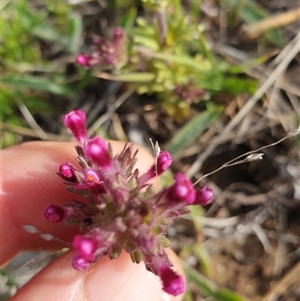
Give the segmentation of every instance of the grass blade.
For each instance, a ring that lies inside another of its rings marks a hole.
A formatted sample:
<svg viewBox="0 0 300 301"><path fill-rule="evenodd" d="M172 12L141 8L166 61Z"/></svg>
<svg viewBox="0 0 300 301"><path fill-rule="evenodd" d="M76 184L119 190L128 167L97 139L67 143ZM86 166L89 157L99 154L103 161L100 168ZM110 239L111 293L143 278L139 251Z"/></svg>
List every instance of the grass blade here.
<svg viewBox="0 0 300 301"><path fill-rule="evenodd" d="M214 283L206 278L198 272L192 268L189 267L185 265L185 271L188 278L191 281L195 284L201 293L203 295L207 297L212 297L215 299L213 300L222 301L245 301L245 299L231 291L226 289L221 289L217 287Z"/></svg>
<svg viewBox="0 0 300 301"><path fill-rule="evenodd" d="M167 149L174 158L178 155L179 152L198 138L204 131L207 128L214 122L216 121L220 114L222 110L218 107L214 107L208 111L202 113L198 115L188 122L175 136L168 144Z"/></svg>
<svg viewBox="0 0 300 301"><path fill-rule="evenodd" d="M56 94L63 95L72 98L76 95L75 94L74 90L67 86L63 84L61 84L55 83L48 79L29 75L21 75L23 76L15 75L11 75L3 79L3 83L9 85L13 86L17 88L27 88L35 90L45 91L50 92Z"/></svg>
<svg viewBox="0 0 300 301"><path fill-rule="evenodd" d="M155 76L155 74L150 72L139 72L127 73L116 75L111 74L102 72L103 73L95 72L93 75L96 77L105 79L110 80L124 82L140 83L141 82L150 82L154 80Z"/></svg>

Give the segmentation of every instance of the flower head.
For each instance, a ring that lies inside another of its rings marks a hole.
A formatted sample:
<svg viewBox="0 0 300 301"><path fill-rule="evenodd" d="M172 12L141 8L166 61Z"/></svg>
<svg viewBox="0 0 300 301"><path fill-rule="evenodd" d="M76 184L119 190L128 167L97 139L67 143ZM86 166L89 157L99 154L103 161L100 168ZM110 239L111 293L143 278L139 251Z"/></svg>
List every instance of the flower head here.
<svg viewBox="0 0 300 301"><path fill-rule="evenodd" d="M64 115L63 124L70 129L79 142L76 147L77 155L76 160L80 166L76 167L67 162L59 166L59 174L63 179L69 191L78 194L86 200L80 201L73 199L69 203L62 206L48 205L44 213L44 218L50 221L56 222L64 220L66 224L77 224L80 228L80 233L73 238L72 246L75 252L72 264L75 269L80 270L86 269L105 256L115 260L123 249L130 254L133 262L144 262L147 269L159 277L164 291L175 296L184 292L185 286L182 276L176 273L164 249L170 245L165 235L166 226L172 224L172 219L188 212L187 205L205 204L211 200L212 192L210 188L205 186L196 191L191 182L184 174L179 173L174 175L174 183L156 192L149 180L165 172L171 164L173 157L166 151L160 151L156 156L154 164L145 173L141 173L135 166L137 159L137 151L134 151L132 145L125 144L123 149L120 153L113 155L112 147L99 137L88 139L85 124L86 117L83 111L76 110ZM113 36L115 41L122 38L122 31L116 30Z"/></svg>
<svg viewBox="0 0 300 301"><path fill-rule="evenodd" d="M112 32L111 37L107 38L100 37L96 36L93 37L93 45L90 50L88 55L82 53L77 55L76 60L77 64L82 66L88 68L95 66L105 69L119 68L122 67L127 60L128 51L127 48L127 41L126 36L124 30L120 27L116 27Z"/></svg>

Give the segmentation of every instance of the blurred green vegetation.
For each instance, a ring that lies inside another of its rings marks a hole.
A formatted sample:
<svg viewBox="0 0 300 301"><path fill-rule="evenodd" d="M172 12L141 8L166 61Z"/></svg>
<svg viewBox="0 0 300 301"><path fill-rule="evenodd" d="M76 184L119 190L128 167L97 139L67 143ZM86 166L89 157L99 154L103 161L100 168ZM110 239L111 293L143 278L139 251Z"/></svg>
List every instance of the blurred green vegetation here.
<svg viewBox="0 0 300 301"><path fill-rule="evenodd" d="M54 0L48 0L40 4L25 0L12 0L3 4L2 11L2 32L0 50L2 61L0 65L2 77L2 98L1 102L2 110L2 120L8 124L17 125L25 125L24 121L20 116L17 103L22 102L31 113L50 114L58 111L49 102L45 101L49 94L63 95L67 99L74 99L75 91L68 83L68 79L65 72L67 61L57 62L53 59L60 52L68 54L75 54L79 51L80 41L82 37L82 20L80 15L72 11L72 7L65 2ZM2 145L7 146L17 143L14 133L4 132Z"/></svg>
<svg viewBox="0 0 300 301"><path fill-rule="evenodd" d="M191 105L201 102L213 106L212 96L222 90L232 94L246 91L253 94L257 85L255 81L246 77L241 78L236 72L232 72L229 64L224 60L214 55L207 45L203 33L203 29L196 18L198 14L195 3L187 10L182 4L180 0L172 1L151 1L143 0L142 5L144 14L139 16L135 7L128 10L123 17L120 22L128 36L129 41L127 51L129 60L120 68L113 70L110 76L100 72L96 65L94 68L96 76L121 81L133 83L137 86L136 91L140 94L147 94L156 95L160 105L175 121L182 122L191 116ZM105 66L101 68L105 71Z"/></svg>

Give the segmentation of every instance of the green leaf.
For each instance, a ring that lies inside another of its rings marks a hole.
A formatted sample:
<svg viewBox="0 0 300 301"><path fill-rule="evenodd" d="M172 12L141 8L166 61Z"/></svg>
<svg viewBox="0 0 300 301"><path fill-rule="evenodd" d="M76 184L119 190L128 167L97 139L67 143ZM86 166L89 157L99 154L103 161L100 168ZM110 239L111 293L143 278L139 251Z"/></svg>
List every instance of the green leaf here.
<svg viewBox="0 0 300 301"><path fill-rule="evenodd" d="M174 3L175 19L177 20L181 20L183 16L183 13L181 0L175 0Z"/></svg>
<svg viewBox="0 0 300 301"><path fill-rule="evenodd" d="M16 284L16 283L13 277L4 269L0 269L0 273L1 279L2 277L4 281L4 285L11 286L15 286Z"/></svg>
<svg viewBox="0 0 300 301"><path fill-rule="evenodd" d="M160 46L159 47L159 42L154 39L154 38L150 36L150 37L146 35L141 35L135 34L133 38L135 43L135 44L139 44L144 46L150 49L155 51L159 50Z"/></svg>
<svg viewBox="0 0 300 301"><path fill-rule="evenodd" d="M3 83L9 85L13 86L16 88L27 88L35 90L51 92L52 93L66 96L71 98L75 97L75 91L66 85L62 84L58 84L53 82L46 78L44 78L28 75L18 76L20 75L11 75L3 79Z"/></svg>
<svg viewBox="0 0 300 301"><path fill-rule="evenodd" d="M125 82L131 82L136 83L145 82L149 82L155 79L155 74L153 73L141 72L137 72L135 73L131 73L115 75L107 74L99 74L95 73L94 76L101 78L104 78L110 80Z"/></svg>
<svg viewBox="0 0 300 301"><path fill-rule="evenodd" d="M41 97L37 97L30 95L32 94L27 95L27 94L20 98L22 99L22 100L31 113L38 112L46 112L49 114L53 113L54 112L54 108L50 103L43 101L43 98Z"/></svg>
<svg viewBox="0 0 300 301"><path fill-rule="evenodd" d="M225 301L244 301L244 299L240 296L233 292L229 290L223 289L218 289L213 295L213 296L216 300Z"/></svg>
<svg viewBox="0 0 300 301"><path fill-rule="evenodd" d="M206 278L198 272L192 268L187 266L188 265L184 265L185 270L186 274L190 281L192 281L197 287L201 293L203 295L207 297L213 297L215 300L220 301L245 301L245 299L235 293L230 291L230 290L219 288L211 281Z"/></svg>
<svg viewBox="0 0 300 301"><path fill-rule="evenodd" d="M138 50L140 53L150 57L168 61L172 62L191 67L197 69L203 73L208 72L211 70L211 65L207 60L199 61L196 60L188 56L182 55L174 55L169 53L155 52L145 49L139 48Z"/></svg>
<svg viewBox="0 0 300 301"><path fill-rule="evenodd" d="M200 219L203 215L203 208L200 206L189 206L190 213L190 217L191 217L194 223L194 226L197 232L200 232L202 227L201 224L201 219Z"/></svg>
<svg viewBox="0 0 300 301"><path fill-rule="evenodd" d="M74 54L78 53L80 48L80 44L82 33L83 28L81 16L78 14L74 13L70 15L69 26L69 39L67 47L68 47L69 52Z"/></svg>
<svg viewBox="0 0 300 301"><path fill-rule="evenodd" d="M269 56L262 56L257 58L252 61L248 62L247 63L234 66L228 65L230 64L225 65L225 68L223 69L224 73L226 71L230 73L231 74L237 74L245 72L245 71L262 64L267 61L268 57Z"/></svg>
<svg viewBox="0 0 300 301"><path fill-rule="evenodd" d="M257 88L258 84L257 80L249 78L225 77L227 76L224 77L224 83L223 90L233 96L237 94L242 92L246 92L252 94L254 94Z"/></svg>
<svg viewBox="0 0 300 301"><path fill-rule="evenodd" d="M32 28L32 34L41 39L52 42L55 42L60 45L64 47L67 47L68 45L68 38L59 33L55 28L45 23L42 23Z"/></svg>
<svg viewBox="0 0 300 301"><path fill-rule="evenodd" d="M120 24L122 28L132 28L134 24L134 22L136 18L137 13L137 9L135 7L131 7L125 14L121 19Z"/></svg>
<svg viewBox="0 0 300 301"><path fill-rule="evenodd" d="M183 298L183 301L193 301L194 299L191 292L187 291L186 292Z"/></svg>
<svg viewBox="0 0 300 301"><path fill-rule="evenodd" d="M192 254L194 254L198 260L201 266L201 269L205 275L210 275L212 270L211 264L211 260L209 255L207 251L203 246L198 244L194 244L192 248Z"/></svg>
<svg viewBox="0 0 300 301"><path fill-rule="evenodd" d="M161 175L159 179L159 183L158 183L160 188L166 187L172 185L174 181L173 175L172 171L168 170L166 171Z"/></svg>
<svg viewBox="0 0 300 301"><path fill-rule="evenodd" d="M201 294L205 296L212 296L214 292L214 288L212 282L207 279L202 275L198 272L192 268L187 266L188 265L184 265L184 269L187 276L189 280L193 282L197 287Z"/></svg>
<svg viewBox="0 0 300 301"><path fill-rule="evenodd" d="M174 158L178 155L179 152L198 138L204 131L207 128L214 122L216 121L220 114L222 110L220 107L213 106L213 108L196 116L191 120L181 129L179 131L175 136L169 143L167 146L167 149Z"/></svg>

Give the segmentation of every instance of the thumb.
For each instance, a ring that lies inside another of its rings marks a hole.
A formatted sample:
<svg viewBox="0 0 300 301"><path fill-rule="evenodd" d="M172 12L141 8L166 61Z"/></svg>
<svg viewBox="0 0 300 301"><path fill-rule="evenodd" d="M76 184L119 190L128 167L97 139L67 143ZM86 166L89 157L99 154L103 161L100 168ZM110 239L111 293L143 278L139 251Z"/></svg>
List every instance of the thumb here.
<svg viewBox="0 0 300 301"><path fill-rule="evenodd" d="M9 300L12 301L21 301L25 300L38 301L58 301L126 301L178 301L182 300L182 296L173 297L162 290L159 278L145 269L144 265L132 263L128 254L124 253L116 260L110 260L105 257L88 270L82 271L76 271L70 264L73 256L73 252L69 251L52 262L18 291L16 295ZM173 252L168 250L170 259L176 260Z"/></svg>

